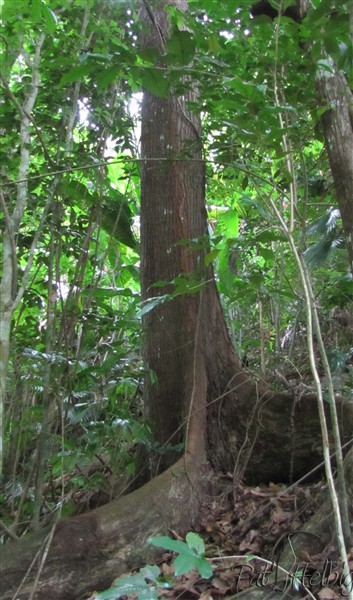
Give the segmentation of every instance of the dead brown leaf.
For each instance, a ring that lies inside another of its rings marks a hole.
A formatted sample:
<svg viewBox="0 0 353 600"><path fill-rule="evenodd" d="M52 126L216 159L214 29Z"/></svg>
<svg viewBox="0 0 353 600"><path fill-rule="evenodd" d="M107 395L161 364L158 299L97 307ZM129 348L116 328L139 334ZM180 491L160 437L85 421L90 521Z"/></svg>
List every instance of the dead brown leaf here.
<svg viewBox="0 0 353 600"><path fill-rule="evenodd" d="M199 595L199 600L213 600L213 598L209 591L208 590L204 590L206 591L202 592L200 596Z"/></svg>
<svg viewBox="0 0 353 600"><path fill-rule="evenodd" d="M340 598L340 596L330 588L326 588L328 587L324 588L318 592L318 596L320 600L336 600Z"/></svg>

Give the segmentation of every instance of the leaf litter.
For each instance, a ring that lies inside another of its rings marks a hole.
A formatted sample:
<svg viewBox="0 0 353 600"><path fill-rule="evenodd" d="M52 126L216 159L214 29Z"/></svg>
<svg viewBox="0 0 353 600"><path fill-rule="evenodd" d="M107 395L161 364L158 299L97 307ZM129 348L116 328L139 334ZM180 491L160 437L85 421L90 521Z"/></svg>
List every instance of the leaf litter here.
<svg viewBox="0 0 353 600"><path fill-rule="evenodd" d="M305 589L300 583L300 577L292 574L290 588L279 593L269 576L276 568L284 546L290 537L301 530L314 511L324 484L321 482L310 485L292 486L286 490L284 486L273 484L254 487L239 484L235 487L227 481L221 496L217 499L204 504L201 509L199 523L194 531L203 538L205 545L205 555L213 566L213 576L208 579L202 578L198 572L194 571L175 577L173 562L176 555L172 552L165 552L158 564L162 578L171 581L172 586L158 589L158 598L167 598L173 600L236 600L237 595L243 592L242 597L251 600L260 589L267 593L263 597L276 599L299 598L303 599L332 600L342 599L341 568L336 562L333 574L323 574L325 560L324 553L315 555L303 552L300 558L302 562L298 561L298 573L302 563L305 567ZM180 532L169 531L170 535L173 539L183 541ZM329 554L337 558L336 548L331 547L326 549L326 558ZM350 570L353 571L353 547L349 552ZM135 595L127 595L122 600L136 599ZM311 573L315 574L312 585L309 580Z"/></svg>

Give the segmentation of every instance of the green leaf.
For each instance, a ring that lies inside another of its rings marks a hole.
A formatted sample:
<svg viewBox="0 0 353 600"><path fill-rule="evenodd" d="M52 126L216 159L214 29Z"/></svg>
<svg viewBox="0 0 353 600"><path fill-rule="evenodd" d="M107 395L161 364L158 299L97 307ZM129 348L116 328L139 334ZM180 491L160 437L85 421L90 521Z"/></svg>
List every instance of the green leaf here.
<svg viewBox="0 0 353 600"><path fill-rule="evenodd" d="M195 533L191 532L189 532L186 536L186 541L189 547L190 548L195 551L197 555L202 556L205 552L205 545L203 540L200 536Z"/></svg>
<svg viewBox="0 0 353 600"><path fill-rule="evenodd" d="M173 297L180 296L178 295L192 294L196 293L203 289L205 285L205 281L201 281L196 277L191 274L188 278L180 276L174 279L172 283L174 284L175 288L174 292L172 294Z"/></svg>
<svg viewBox="0 0 353 600"><path fill-rule="evenodd" d="M184 554L187 553L192 556L195 556L186 543L179 540L174 540L167 536L161 536L149 538L148 542L153 545L164 549Z"/></svg>
<svg viewBox="0 0 353 600"><path fill-rule="evenodd" d="M238 235L239 221L239 214L237 210L230 209L223 213L219 218L220 228L224 234L228 237L234 238Z"/></svg>
<svg viewBox="0 0 353 600"><path fill-rule="evenodd" d="M240 77L233 77L235 78L227 79L225 80L225 84L232 89L236 90L241 96L247 99L248 99L252 96L253 90L252 86L248 84L243 82Z"/></svg>
<svg viewBox="0 0 353 600"><path fill-rule="evenodd" d="M245 191L245 190L248 186L249 182L248 176L245 176L242 181L242 190Z"/></svg>
<svg viewBox="0 0 353 600"><path fill-rule="evenodd" d="M40 20L42 13L42 2L38 2L38 0L34 0L36 1L32 2L32 19L34 23L38 23Z"/></svg>
<svg viewBox="0 0 353 600"><path fill-rule="evenodd" d="M141 568L139 572L147 579L154 581L158 578L160 574L160 570L158 566L156 565L146 565L145 567Z"/></svg>
<svg viewBox="0 0 353 600"><path fill-rule="evenodd" d="M155 69L151 70L147 70L142 77L142 86L149 92L156 96L163 97L167 97L169 89L169 84L167 80L166 80L162 71Z"/></svg>
<svg viewBox="0 0 353 600"><path fill-rule="evenodd" d="M85 63L85 64L78 66L74 67L67 73L63 75L59 83L59 86L62 87L69 83L80 80L93 71L94 71L95 67L94 65Z"/></svg>
<svg viewBox="0 0 353 600"><path fill-rule="evenodd" d="M210 564L203 556L205 549L204 543L201 537L193 532L189 532L186 537L186 543L178 540L174 540L167 536L154 537L149 539L149 543L167 550L177 552L178 554L173 563L176 577L177 576L188 573L194 569L198 571L202 577L208 578L212 576L212 568Z"/></svg>
<svg viewBox="0 0 353 600"><path fill-rule="evenodd" d="M182 575L191 572L195 567L196 559L195 555L189 555L182 553L180 553L173 562L176 577L177 576Z"/></svg>
<svg viewBox="0 0 353 600"><path fill-rule="evenodd" d="M196 569L203 578L208 579L213 576L213 571L212 566L210 563L207 559L203 557L200 557L196 559L195 563L195 567Z"/></svg>
<svg viewBox="0 0 353 600"><path fill-rule="evenodd" d="M219 37L214 34L210 34L207 39L208 43L209 51L211 54L215 54L218 53L219 47L218 38Z"/></svg>
<svg viewBox="0 0 353 600"><path fill-rule="evenodd" d="M275 258L275 256L273 250L269 248L260 247L259 250L259 255L260 255L264 258L267 263L272 264Z"/></svg>
<svg viewBox="0 0 353 600"><path fill-rule="evenodd" d="M216 259L219 254L220 250L218 248L214 248L205 256L204 261L205 265L207 266L213 262Z"/></svg>
<svg viewBox="0 0 353 600"><path fill-rule="evenodd" d="M167 48L169 52L177 62L183 65L186 65L190 63L195 53L195 41L193 36L191 32L183 30L175 30L169 39L167 43Z"/></svg>
<svg viewBox="0 0 353 600"><path fill-rule="evenodd" d="M140 311L140 317L144 316L156 307L170 299L171 299L171 295L170 294L166 294L161 296L155 297L153 297L145 301Z"/></svg>
<svg viewBox="0 0 353 600"><path fill-rule="evenodd" d="M132 249L137 249L137 242L131 228L132 222L132 213L125 197L117 191L110 189L110 195L105 197L105 201L102 205L102 213L101 220L102 226L109 235ZM99 197L95 194L92 198L96 198L97 206L99 202Z"/></svg>
<svg viewBox="0 0 353 600"><path fill-rule="evenodd" d="M101 71L97 76L96 79L99 89L103 89L109 85L114 81L117 81L121 75L121 67L116 65L115 65Z"/></svg>
<svg viewBox="0 0 353 600"><path fill-rule="evenodd" d="M157 600L158 596L157 589L153 586L148 585L145 579L146 575L142 574L142 569L137 575L123 575L115 580L109 589L95 595L95 600L118 600L121 596L135 594L139 597L140 600ZM148 567L148 572L150 572L151 567ZM153 575L156 572L151 571ZM150 579L149 575L146 576Z"/></svg>
<svg viewBox="0 0 353 600"><path fill-rule="evenodd" d="M42 3L41 9L45 20L46 26L47 31L51 34L54 34L57 24L57 18L54 12L43 2Z"/></svg>

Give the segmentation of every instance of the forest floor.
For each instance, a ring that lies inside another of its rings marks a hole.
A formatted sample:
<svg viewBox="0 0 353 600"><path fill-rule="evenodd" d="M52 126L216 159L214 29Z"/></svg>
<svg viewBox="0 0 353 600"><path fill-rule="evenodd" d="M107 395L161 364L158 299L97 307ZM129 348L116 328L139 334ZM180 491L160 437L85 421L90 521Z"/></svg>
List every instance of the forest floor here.
<svg viewBox="0 0 353 600"><path fill-rule="evenodd" d="M205 555L212 564L213 576L209 579L204 579L194 570L186 575L175 577L173 563L176 554L165 552L158 564L162 577L172 582L172 587L158 590L158 597L173 600L207 600L236 599L239 593L243 592L242 597L255 598L255 591L262 589L266 598L295 598L325 600L343 599L346 593L342 585L342 574L336 547L327 547L322 554L311 556L307 553L293 559L293 566L287 575L278 571L281 581L277 581L277 565L281 563L281 550L302 529L304 524L315 511L320 493L325 484L321 482L309 485L286 487L278 484L250 487L243 485L233 486L230 477L221 481L225 491L219 498L203 505L199 525L195 531L203 538L206 548ZM349 553L350 569L353 572L353 547ZM169 531L170 537L181 540L177 532ZM129 600L137 597L128 595L123 600Z"/></svg>

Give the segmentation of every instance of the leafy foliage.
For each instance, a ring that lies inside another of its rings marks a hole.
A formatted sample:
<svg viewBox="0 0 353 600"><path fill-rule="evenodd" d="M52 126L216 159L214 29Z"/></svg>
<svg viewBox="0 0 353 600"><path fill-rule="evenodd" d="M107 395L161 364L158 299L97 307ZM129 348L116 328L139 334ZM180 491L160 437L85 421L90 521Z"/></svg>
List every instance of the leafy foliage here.
<svg viewBox="0 0 353 600"><path fill-rule="evenodd" d="M149 539L150 543L155 546L178 553L178 556L175 558L173 563L176 576L190 572L192 569L196 569L202 577L207 578L212 577L212 568L210 564L204 557L205 551L205 546L203 540L195 533L189 532L186 537L186 543L179 540L174 540L167 536L153 537Z"/></svg>

